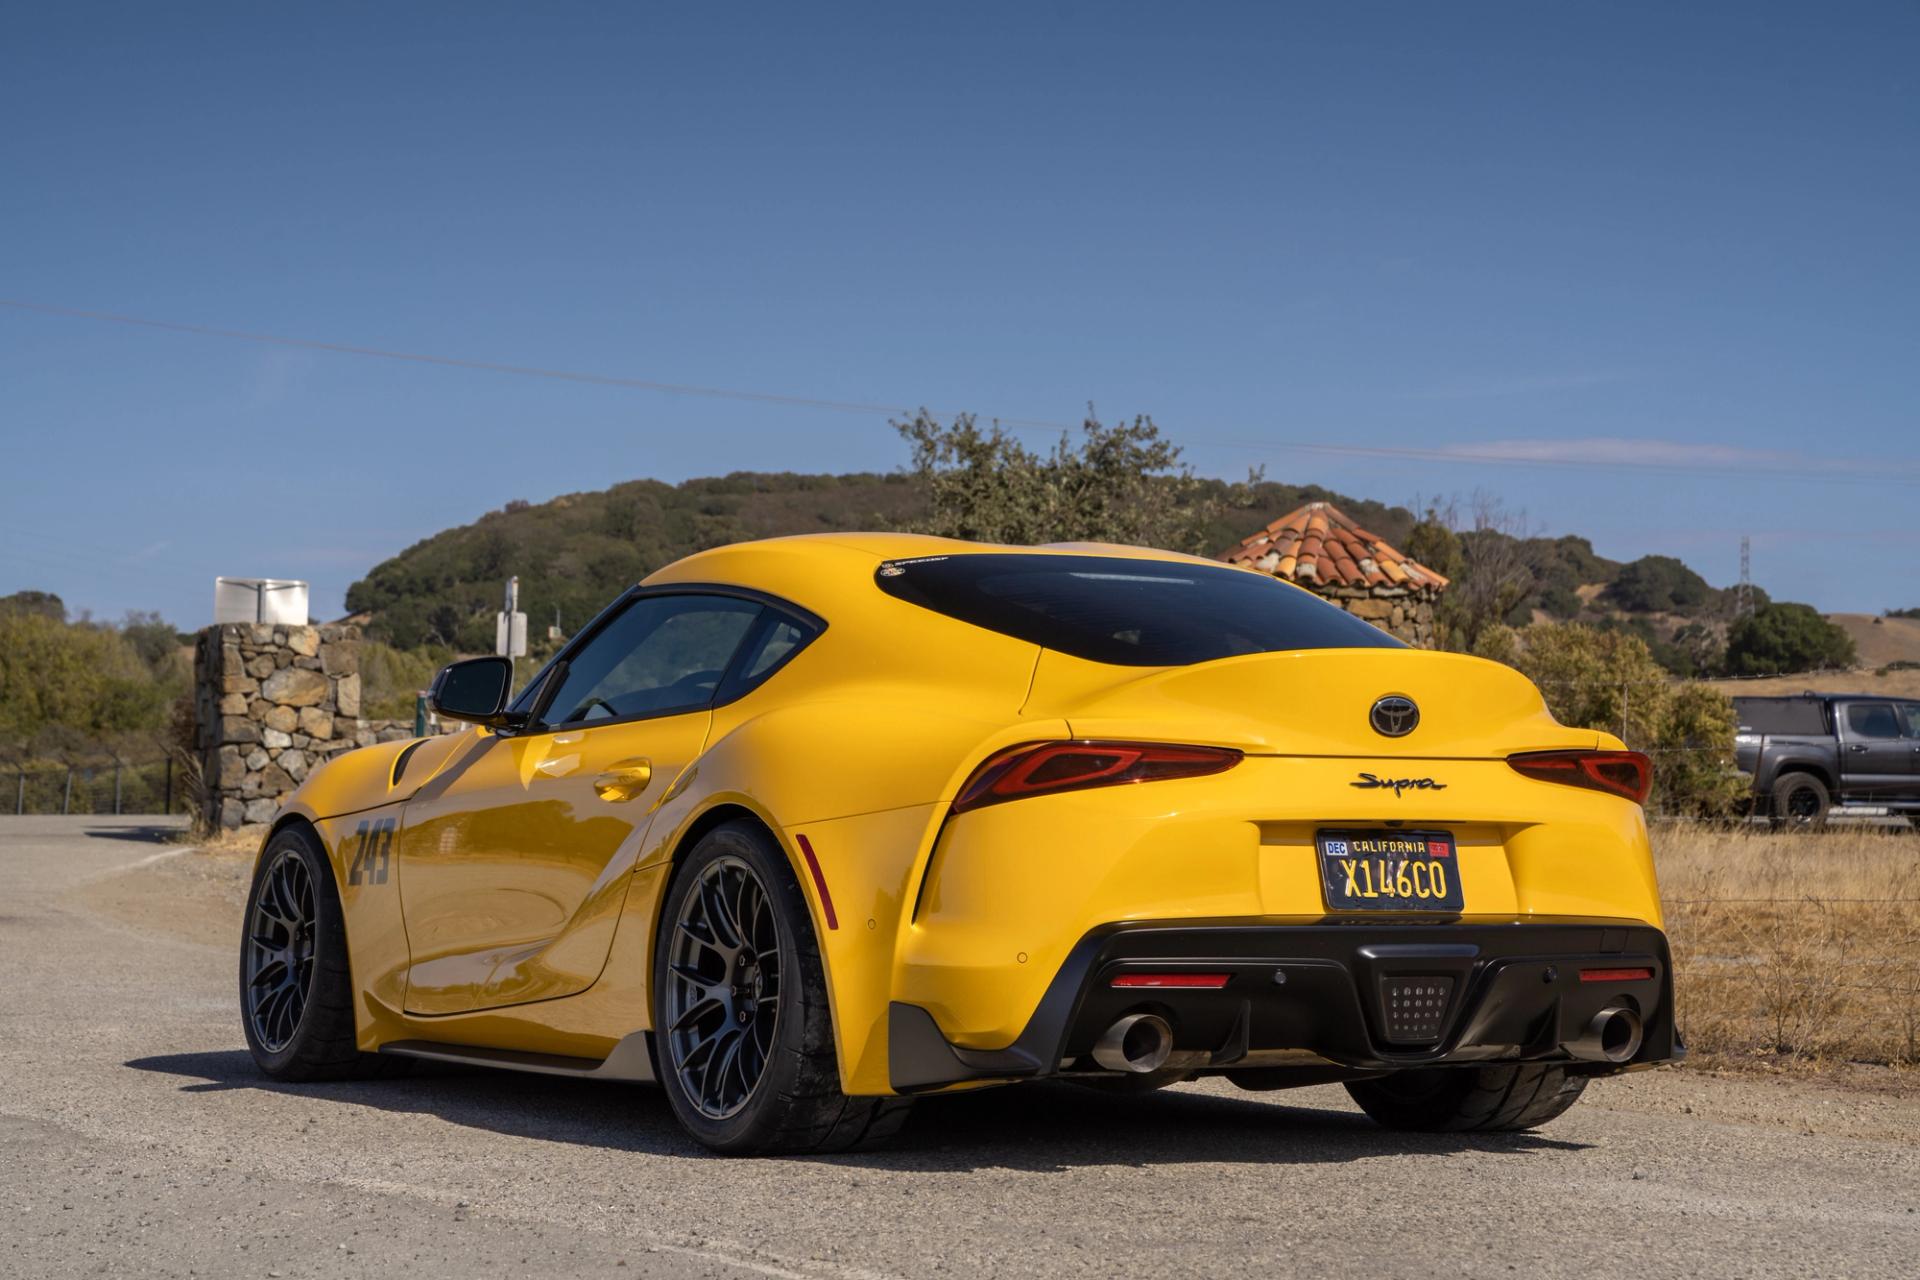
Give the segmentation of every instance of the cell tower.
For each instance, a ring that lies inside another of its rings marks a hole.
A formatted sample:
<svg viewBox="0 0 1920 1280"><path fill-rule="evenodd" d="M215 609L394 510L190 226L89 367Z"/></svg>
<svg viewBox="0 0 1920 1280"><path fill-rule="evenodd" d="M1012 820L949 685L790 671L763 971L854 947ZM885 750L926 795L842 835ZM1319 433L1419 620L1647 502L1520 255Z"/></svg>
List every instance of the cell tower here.
<svg viewBox="0 0 1920 1280"><path fill-rule="evenodd" d="M1736 589L1735 608L1736 617L1752 617L1754 613L1754 606L1751 570L1750 536L1744 534L1741 539L1740 556L1740 578Z"/></svg>

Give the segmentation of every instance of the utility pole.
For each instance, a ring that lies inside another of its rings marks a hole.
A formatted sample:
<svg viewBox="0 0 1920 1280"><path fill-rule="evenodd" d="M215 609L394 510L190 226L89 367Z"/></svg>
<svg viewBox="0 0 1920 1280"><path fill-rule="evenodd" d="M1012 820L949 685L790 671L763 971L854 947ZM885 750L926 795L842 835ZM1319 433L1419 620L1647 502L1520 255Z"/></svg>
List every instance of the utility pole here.
<svg viewBox="0 0 1920 1280"><path fill-rule="evenodd" d="M1751 561L1750 536L1742 534L1740 550L1740 579L1736 589L1735 612L1736 617L1751 618L1755 612L1751 574Z"/></svg>
<svg viewBox="0 0 1920 1280"><path fill-rule="evenodd" d="M515 662L514 675L517 686L517 660L527 654L527 615L519 610L519 586L517 576L508 578L505 589L503 611L497 615L496 636L496 653Z"/></svg>

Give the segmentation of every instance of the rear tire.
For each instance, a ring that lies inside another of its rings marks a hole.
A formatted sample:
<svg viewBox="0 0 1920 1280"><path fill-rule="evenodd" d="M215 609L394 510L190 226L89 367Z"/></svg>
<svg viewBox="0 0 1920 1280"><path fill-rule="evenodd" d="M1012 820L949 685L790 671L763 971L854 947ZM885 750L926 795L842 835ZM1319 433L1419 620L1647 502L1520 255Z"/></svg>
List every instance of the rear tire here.
<svg viewBox="0 0 1920 1280"><path fill-rule="evenodd" d="M349 960L343 916L330 863L311 829L297 823L275 833L258 859L243 918L239 978L243 1031L254 1062L269 1076L289 1083L405 1074L411 1061L358 1051Z"/></svg>
<svg viewBox="0 0 1920 1280"><path fill-rule="evenodd" d="M1559 1117L1581 1097L1587 1082L1586 1076L1569 1075L1564 1067L1535 1065L1493 1065L1467 1068L1442 1067L1399 1071L1380 1078L1347 1082L1347 1091L1371 1118L1389 1129L1432 1132L1503 1132L1530 1129Z"/></svg>
<svg viewBox="0 0 1920 1280"><path fill-rule="evenodd" d="M841 1089L824 972L807 905L791 865L770 835L756 823L737 819L710 830L682 859L669 886L654 949L653 986L659 1075L675 1116L694 1139L723 1155L844 1151L877 1143L899 1131L912 1099L892 1097L849 1097Z"/></svg>
<svg viewBox="0 0 1920 1280"><path fill-rule="evenodd" d="M1805 772L1790 772L1779 777L1773 786L1770 819L1774 828L1816 829L1825 825L1831 805L1830 795L1826 786L1819 778Z"/></svg>

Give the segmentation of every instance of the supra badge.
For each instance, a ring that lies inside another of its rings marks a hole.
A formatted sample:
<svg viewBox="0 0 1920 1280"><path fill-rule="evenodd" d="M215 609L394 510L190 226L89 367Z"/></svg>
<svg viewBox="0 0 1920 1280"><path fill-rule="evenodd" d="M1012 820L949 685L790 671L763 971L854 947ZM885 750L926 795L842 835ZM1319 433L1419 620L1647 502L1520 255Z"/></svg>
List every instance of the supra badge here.
<svg viewBox="0 0 1920 1280"><path fill-rule="evenodd" d="M1369 713L1369 721L1375 732L1388 737L1401 737L1411 732L1419 724L1420 716L1417 704L1410 698L1400 695L1390 695L1378 699L1372 706Z"/></svg>
<svg viewBox="0 0 1920 1280"><path fill-rule="evenodd" d="M1446 784L1440 783L1430 777L1408 778L1382 778L1364 771L1359 774L1359 780L1348 784L1352 787L1360 789L1392 789L1397 797L1407 790L1440 790L1447 789Z"/></svg>

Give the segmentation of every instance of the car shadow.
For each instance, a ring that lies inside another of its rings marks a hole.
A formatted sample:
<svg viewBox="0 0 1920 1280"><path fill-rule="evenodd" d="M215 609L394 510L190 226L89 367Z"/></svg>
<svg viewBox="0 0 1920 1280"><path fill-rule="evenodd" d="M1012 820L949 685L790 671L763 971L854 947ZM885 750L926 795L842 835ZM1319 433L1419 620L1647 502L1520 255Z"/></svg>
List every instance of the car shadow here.
<svg viewBox="0 0 1920 1280"><path fill-rule="evenodd" d="M138 825L136 826L90 827L83 829L83 835L93 839L110 839L155 844L169 843L180 838L181 830L180 826Z"/></svg>
<svg viewBox="0 0 1920 1280"><path fill-rule="evenodd" d="M1412 1134L1383 1130L1356 1112L1287 1104L1280 1093L1231 1097L1178 1088L1142 1096L1117 1096L1051 1082L922 1099L900 1134L878 1150L796 1158L878 1170L953 1172L992 1168L1031 1172L1060 1172L1079 1167L1160 1165L1194 1162L1287 1165L1339 1163L1393 1156L1447 1156L1465 1152L1508 1154L1584 1150L1590 1145L1532 1134ZM242 1049L163 1055L129 1060L129 1068L187 1078L182 1092L255 1090L420 1114L504 1135L645 1154L701 1158L710 1154L682 1133L659 1089L427 1064L409 1078L291 1085L266 1078Z"/></svg>

